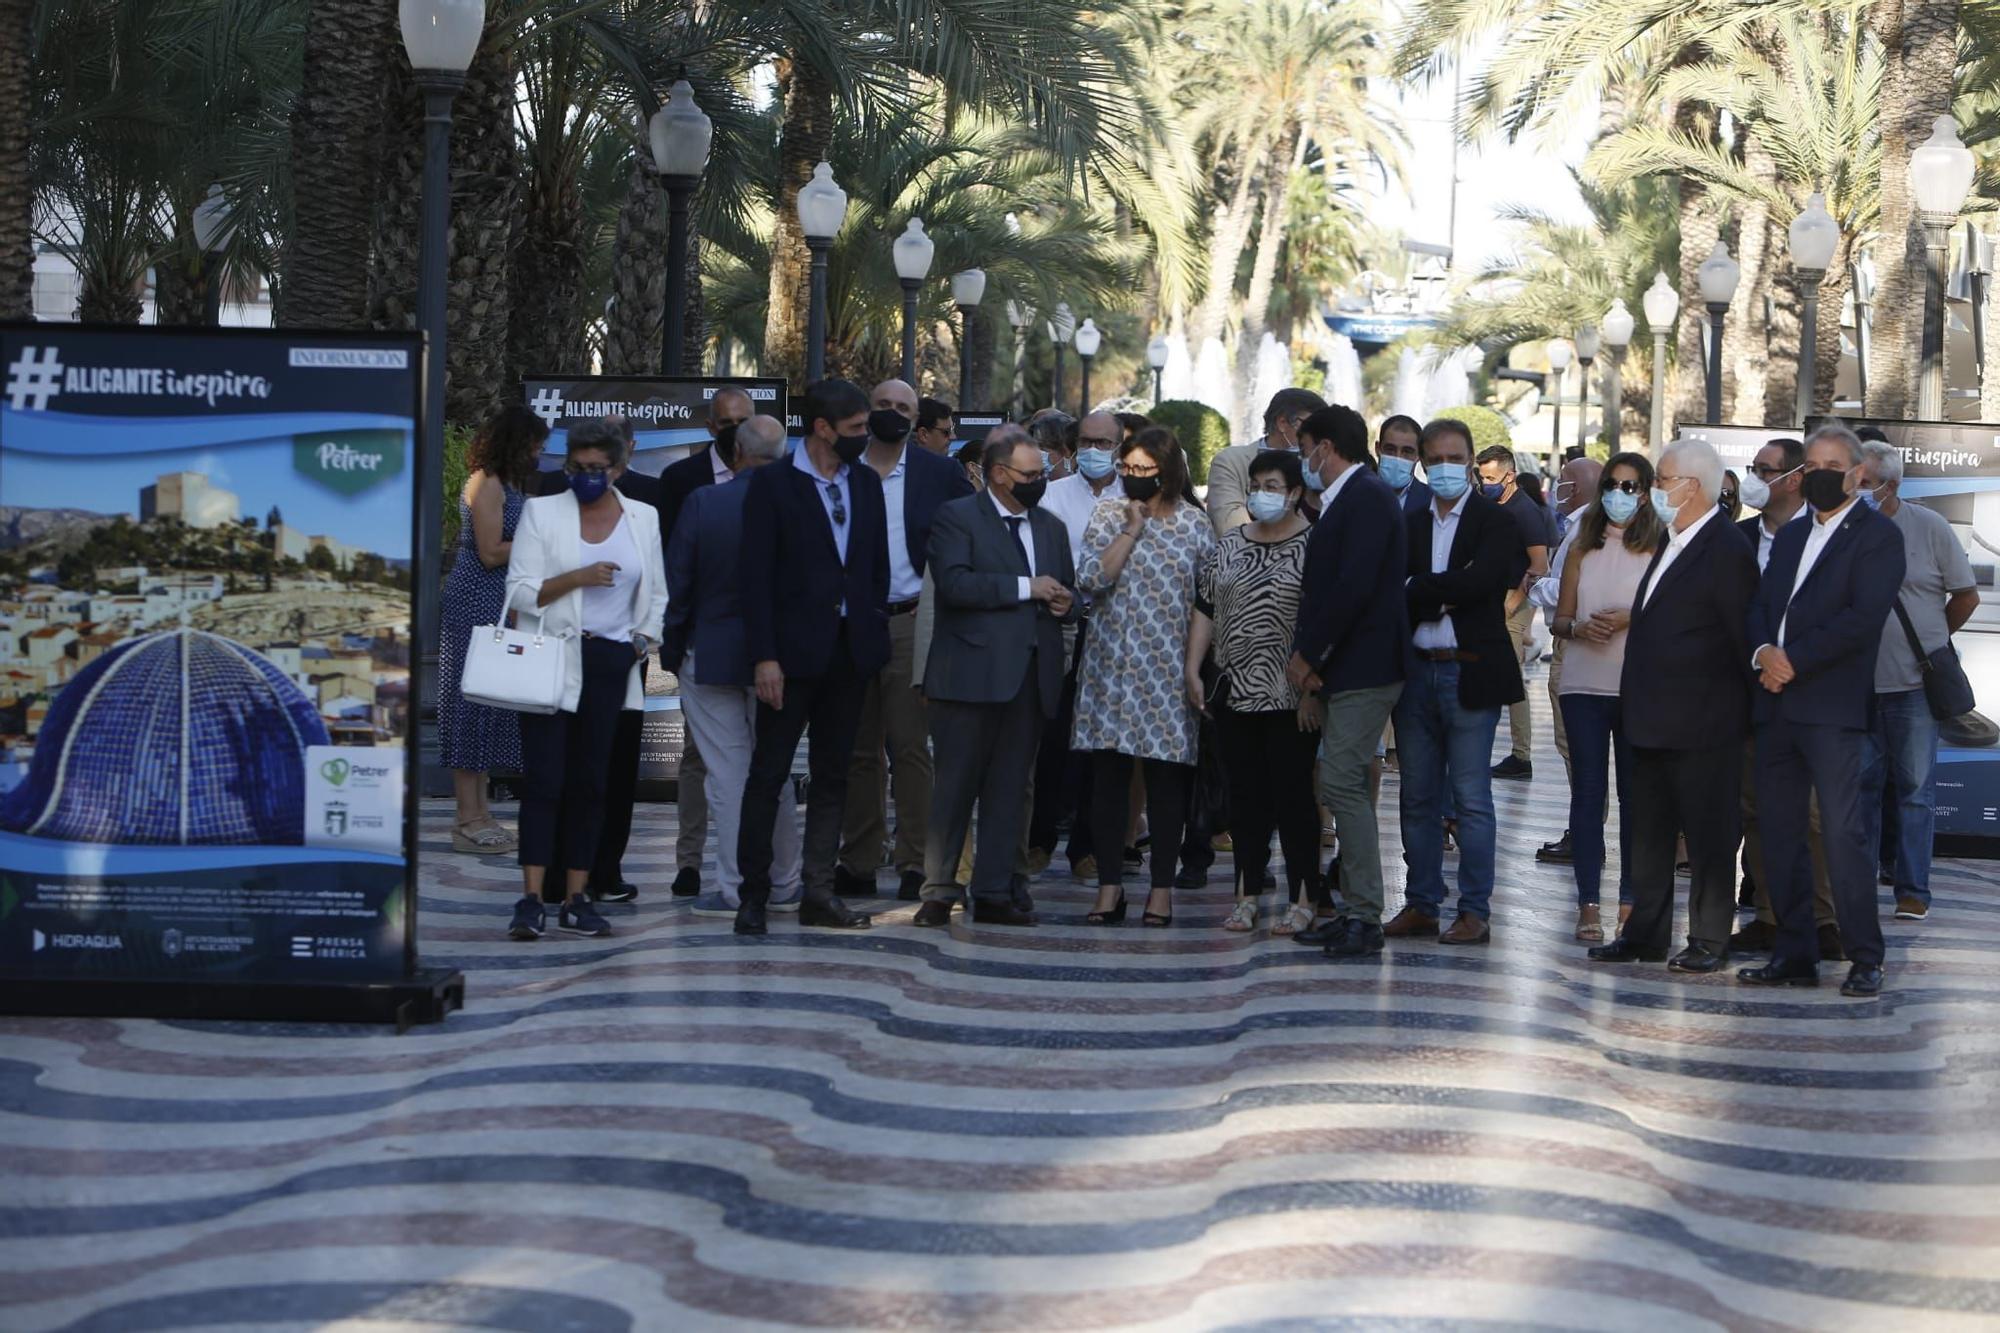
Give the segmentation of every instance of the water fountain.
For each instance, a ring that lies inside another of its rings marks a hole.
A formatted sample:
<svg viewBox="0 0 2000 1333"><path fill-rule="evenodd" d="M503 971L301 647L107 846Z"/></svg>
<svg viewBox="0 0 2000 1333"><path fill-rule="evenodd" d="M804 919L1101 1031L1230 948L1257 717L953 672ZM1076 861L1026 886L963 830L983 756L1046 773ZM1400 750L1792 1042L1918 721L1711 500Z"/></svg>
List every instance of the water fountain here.
<svg viewBox="0 0 2000 1333"><path fill-rule="evenodd" d="M1231 386L1231 365L1226 352L1219 340L1210 337L1203 343L1195 368L1191 396L1221 414L1225 421L1234 421L1234 398Z"/></svg>
<svg viewBox="0 0 2000 1333"><path fill-rule="evenodd" d="M1185 334L1174 332L1167 336L1169 355L1161 376L1161 401L1184 401L1194 396L1194 365Z"/></svg>
<svg viewBox="0 0 2000 1333"><path fill-rule="evenodd" d="M1253 439L1260 435L1263 409L1275 395L1292 384L1292 367L1288 348L1278 342L1271 333L1265 332L1258 348L1248 401L1244 406L1245 416L1243 439Z"/></svg>

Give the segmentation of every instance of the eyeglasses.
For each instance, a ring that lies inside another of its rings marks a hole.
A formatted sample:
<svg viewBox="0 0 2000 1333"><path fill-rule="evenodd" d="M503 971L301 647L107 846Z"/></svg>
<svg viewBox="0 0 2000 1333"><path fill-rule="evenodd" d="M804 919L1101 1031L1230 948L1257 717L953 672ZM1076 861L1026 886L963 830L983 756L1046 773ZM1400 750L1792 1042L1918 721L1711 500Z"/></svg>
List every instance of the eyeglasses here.
<svg viewBox="0 0 2000 1333"><path fill-rule="evenodd" d="M564 470L570 476L583 475L607 475L611 470L608 466L596 465L588 465L566 464Z"/></svg>
<svg viewBox="0 0 2000 1333"><path fill-rule="evenodd" d="M1774 481L1788 475L1798 468L1788 469L1775 465L1752 464L1749 470L1756 477L1767 482Z"/></svg>
<svg viewBox="0 0 2000 1333"><path fill-rule="evenodd" d="M831 521L836 526L843 526L848 519L840 489L836 485L828 484L826 488L828 498L831 503Z"/></svg>
<svg viewBox="0 0 2000 1333"><path fill-rule="evenodd" d="M1117 467L1117 471L1120 476L1139 478L1158 477L1160 470L1157 465L1146 468L1135 467L1121 462Z"/></svg>
<svg viewBox="0 0 2000 1333"><path fill-rule="evenodd" d="M1079 448L1094 448L1104 450L1114 450L1123 442L1121 437L1100 437L1080 436L1079 441Z"/></svg>
<svg viewBox="0 0 2000 1333"><path fill-rule="evenodd" d="M1614 490L1630 495L1639 495L1646 489L1643 483L1635 479L1617 481L1606 478L1600 485L1600 493L1607 493Z"/></svg>

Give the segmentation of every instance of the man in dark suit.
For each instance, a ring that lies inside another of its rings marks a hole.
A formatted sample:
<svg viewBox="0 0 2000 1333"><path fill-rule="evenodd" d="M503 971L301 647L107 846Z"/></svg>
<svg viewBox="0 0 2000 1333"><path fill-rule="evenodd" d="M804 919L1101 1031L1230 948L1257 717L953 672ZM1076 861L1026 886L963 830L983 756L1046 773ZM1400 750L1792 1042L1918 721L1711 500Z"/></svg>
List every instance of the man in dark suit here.
<svg viewBox="0 0 2000 1333"><path fill-rule="evenodd" d="M1038 508L1047 484L1039 450L1019 427L1002 426L984 443L985 493L953 500L938 509L931 533L930 560L936 619L923 679L937 756L936 784L918 926L945 926L958 891L953 882L976 803L980 829L969 888L975 922L1032 926L1035 914L1015 901L1014 870L1034 761L1043 728L1061 707L1064 661L1061 622L1076 615L1075 575L1063 522Z"/></svg>
<svg viewBox="0 0 2000 1333"><path fill-rule="evenodd" d="M1432 499L1430 488L1415 477L1415 470L1420 460L1419 444L1422 427L1413 418L1403 415L1392 415L1384 420L1379 427L1376 447L1380 477L1398 497L1405 514L1420 512L1428 508Z"/></svg>
<svg viewBox="0 0 2000 1333"><path fill-rule="evenodd" d="M694 491L732 479L734 432L755 413L752 400L744 389L732 385L717 389L709 401L705 423L712 442L665 468L659 479L659 501L662 541L671 547L673 531L683 507ZM671 891L679 898L700 893L700 873L709 820L706 761L691 735L685 733L677 783L678 828L676 854L677 872Z"/></svg>
<svg viewBox="0 0 2000 1333"><path fill-rule="evenodd" d="M1471 428L1456 419L1440 418L1425 426L1420 446L1434 501L1426 511L1406 515L1407 573L1405 592L1413 658L1394 714L1401 779L1400 818L1408 870L1405 907L1384 928L1385 936L1438 936L1443 899L1443 802L1447 782L1455 804L1460 852L1458 918L1439 939L1455 946L1487 943L1496 843L1490 753L1501 710L1524 697L1523 681L1504 605L1527 554L1519 525L1507 511L1472 488Z"/></svg>
<svg viewBox="0 0 2000 1333"><path fill-rule="evenodd" d="M866 682L889 658L887 528L880 478L860 462L867 446L867 400L855 385L832 378L809 388L800 410L805 437L789 461L753 471L745 500L742 589L746 638L759 704L755 746L745 790L737 856L743 880L736 932L762 935L771 883L772 836L780 798L801 736L810 734L801 925L865 929L869 918L850 909L834 891L834 868L855 734Z"/></svg>
<svg viewBox="0 0 2000 1333"><path fill-rule="evenodd" d="M1739 981L1765 985L1816 985L1820 952L1809 898L1800 892L1798 859L1806 855L1807 805L1817 795L1839 934L1851 966L1841 993L1864 997L1880 994L1884 948L1876 907L1875 850L1867 845L1861 778L1867 756L1875 664L1884 625L1905 573L1905 545L1895 525L1856 497L1863 460L1859 439L1844 426L1827 424L1808 436L1801 490L1813 512L1807 522L1788 524L1778 535L1749 617L1750 662L1758 672L1756 724L1758 806L1777 936L1770 964L1739 971Z"/></svg>
<svg viewBox="0 0 2000 1333"><path fill-rule="evenodd" d="M1310 536L1289 674L1295 688L1321 696L1324 704L1317 787L1320 800L1333 817L1340 834L1340 916L1315 932L1331 957L1358 957L1381 952L1384 890L1370 770L1383 729L1403 688L1409 632L1403 587L1407 572L1407 518L1394 491L1378 476L1369 453L1364 419L1349 407L1335 405L1315 411L1299 428L1305 462L1323 484L1322 512Z"/></svg>
<svg viewBox="0 0 2000 1333"><path fill-rule="evenodd" d="M625 902L637 898L638 887L624 878L621 859L629 844L633 818L644 716L640 710L621 710L611 748L604 792L604 812L598 849L586 889L598 901ZM627 466L618 472L612 484L626 498L660 508L660 480ZM538 493L543 496L561 494L568 489L567 474L559 468L541 474ZM629 418L605 418L621 432L629 459L635 436ZM550 885L544 892L544 901L560 901L561 885ZM650 659L640 660L642 687L648 673ZM556 855L561 855L561 832L557 832ZM567 819L559 816L558 830L566 826Z"/></svg>
<svg viewBox="0 0 2000 1333"><path fill-rule="evenodd" d="M1630 764L1626 811L1632 843L1629 860L1633 909L1615 941L1588 951L1600 963L1666 960L1673 922L1676 843L1684 834L1691 868L1688 945L1669 964L1676 971L1709 973L1726 962L1733 915L1742 740L1750 712L1746 615L1757 581L1753 554L1716 503L1725 470L1713 446L1701 441L1677 440L1661 454L1651 504L1667 526L1667 538L1654 554L1630 610L1598 615L1610 631L1629 625L1619 690Z"/></svg>
<svg viewBox="0 0 2000 1333"><path fill-rule="evenodd" d="M893 862L900 873L899 898L915 902L923 886L933 771L924 701L913 685L915 627L934 515L946 501L973 493L970 480L952 461L910 443L918 399L913 388L898 379L876 386L868 421L869 444L863 459L881 478L888 532L890 658L867 683L849 780L836 887L843 896L875 896L877 871L888 839L888 794L893 777L896 817Z"/></svg>

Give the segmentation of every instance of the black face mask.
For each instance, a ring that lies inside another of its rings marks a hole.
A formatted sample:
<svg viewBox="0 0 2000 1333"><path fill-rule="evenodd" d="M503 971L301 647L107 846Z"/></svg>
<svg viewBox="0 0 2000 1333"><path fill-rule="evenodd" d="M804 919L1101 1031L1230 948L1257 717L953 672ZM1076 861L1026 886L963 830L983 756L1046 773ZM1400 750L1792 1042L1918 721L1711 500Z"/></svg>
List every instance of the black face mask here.
<svg viewBox="0 0 2000 1333"><path fill-rule="evenodd" d="M1042 501L1047 488L1047 480L1042 477L1029 482L1014 482L1011 494L1015 500L1026 508L1034 508Z"/></svg>
<svg viewBox="0 0 2000 1333"><path fill-rule="evenodd" d="M737 425L729 424L717 431L714 440L714 446L717 456L727 466L733 467L735 462Z"/></svg>
<svg viewBox="0 0 2000 1333"><path fill-rule="evenodd" d="M851 464L859 460L865 452L870 438L863 434L859 435L837 437L834 446L836 454L842 462Z"/></svg>
<svg viewBox="0 0 2000 1333"><path fill-rule="evenodd" d="M1803 498L1818 512L1829 512L1839 507L1848 499L1845 487L1845 473L1824 468L1803 473L1800 487Z"/></svg>
<svg viewBox="0 0 2000 1333"><path fill-rule="evenodd" d="M886 443L901 443L909 434L912 428L910 420L901 413L893 409L876 409L870 412L868 420L869 433L876 439Z"/></svg>
<svg viewBox="0 0 2000 1333"><path fill-rule="evenodd" d="M1143 477L1128 476L1121 479L1124 492L1129 499L1142 502L1150 501L1160 493L1160 480L1157 476Z"/></svg>

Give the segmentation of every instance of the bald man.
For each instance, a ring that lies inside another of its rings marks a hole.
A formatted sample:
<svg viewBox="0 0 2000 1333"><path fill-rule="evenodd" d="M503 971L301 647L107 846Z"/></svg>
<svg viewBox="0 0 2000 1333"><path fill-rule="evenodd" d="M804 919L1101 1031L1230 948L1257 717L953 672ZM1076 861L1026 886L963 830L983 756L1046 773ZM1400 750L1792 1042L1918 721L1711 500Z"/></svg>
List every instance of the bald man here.
<svg viewBox="0 0 2000 1333"><path fill-rule="evenodd" d="M899 899L917 901L923 887L933 770L924 702L914 685L915 628L933 517L943 502L973 493L970 481L954 462L912 443L919 399L911 385L895 378L878 384L870 394L869 441L862 459L881 477L888 525L890 660L867 684L845 802L836 891L843 898L875 896L876 876L889 842L887 806L892 779L897 816L892 860L899 873Z"/></svg>
<svg viewBox="0 0 2000 1333"><path fill-rule="evenodd" d="M1570 548L1570 539L1577 529L1572 516L1596 501L1604 466L1594 460L1580 456L1565 463L1558 475L1555 490L1556 509L1565 534L1550 562L1548 573L1531 587L1529 601L1543 611L1545 623L1551 627L1553 646L1547 682L1558 752L1569 772L1570 758L1566 729L1559 701L1565 640L1553 636L1552 625L1559 594L1562 568ZM1566 828L1558 839L1538 847L1537 860L1545 863L1571 864L1571 832Z"/></svg>

